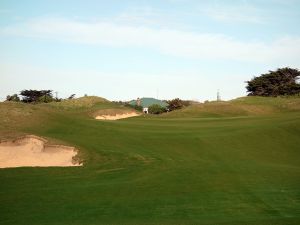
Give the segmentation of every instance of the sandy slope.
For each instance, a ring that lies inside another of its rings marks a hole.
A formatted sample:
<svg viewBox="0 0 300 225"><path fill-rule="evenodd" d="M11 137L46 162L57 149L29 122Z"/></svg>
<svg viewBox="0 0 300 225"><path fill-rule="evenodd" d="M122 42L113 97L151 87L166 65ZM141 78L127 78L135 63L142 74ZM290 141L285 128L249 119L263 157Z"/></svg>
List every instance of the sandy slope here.
<svg viewBox="0 0 300 225"><path fill-rule="evenodd" d="M50 145L46 144L47 140L34 136L30 135L18 139L13 141L4 141L0 142L0 168L21 167L45 167L56 166L61 167L76 166L80 166L81 164L74 162L73 157L77 156L77 150L73 147L58 145Z"/></svg>
<svg viewBox="0 0 300 225"><path fill-rule="evenodd" d="M141 114L134 113L136 112L133 112L129 113L120 114L112 115L100 115L95 117L95 119L104 120L116 120L123 119L131 117L139 116Z"/></svg>

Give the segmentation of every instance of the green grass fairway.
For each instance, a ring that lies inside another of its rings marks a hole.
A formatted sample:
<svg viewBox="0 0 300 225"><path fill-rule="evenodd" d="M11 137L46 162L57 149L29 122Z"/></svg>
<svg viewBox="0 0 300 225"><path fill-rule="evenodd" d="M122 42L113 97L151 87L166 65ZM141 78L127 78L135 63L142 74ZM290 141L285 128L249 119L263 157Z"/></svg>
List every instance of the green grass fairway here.
<svg viewBox="0 0 300 225"><path fill-rule="evenodd" d="M204 105L192 106L183 110L161 116L138 117L117 121L96 121L90 115L100 109L121 107L105 101L93 103L87 107L80 105L32 105L0 103L0 137L11 137L25 133L39 135L54 141L62 142L79 148L84 167L56 168L22 168L0 169L0 224L12 225L94 225L98 224L111 225L157 224L161 225L206 224L279 225L300 224L300 98L288 99L245 98L223 103L209 103Z"/></svg>

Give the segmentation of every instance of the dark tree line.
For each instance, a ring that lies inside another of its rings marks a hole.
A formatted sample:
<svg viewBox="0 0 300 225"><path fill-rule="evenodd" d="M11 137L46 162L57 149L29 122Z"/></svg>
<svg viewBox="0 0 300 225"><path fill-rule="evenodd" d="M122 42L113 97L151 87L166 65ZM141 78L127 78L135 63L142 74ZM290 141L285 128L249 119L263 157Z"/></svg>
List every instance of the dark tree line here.
<svg viewBox="0 0 300 225"><path fill-rule="evenodd" d="M163 107L155 104L149 107L149 113L154 114L160 114L166 112L168 112L181 109L182 108L191 104L191 102L189 101L182 100L178 98L176 98L174 99L165 101L169 104L168 105L167 107Z"/></svg>
<svg viewBox="0 0 300 225"><path fill-rule="evenodd" d="M300 84L296 82L300 77L300 72L298 69L294 69L286 67L287 68L281 68L274 71L269 71L269 73L263 74L259 77L255 77L251 80L246 82L247 84L246 88L249 96L272 96L272 97L284 95L295 95L300 93Z"/></svg>
<svg viewBox="0 0 300 225"><path fill-rule="evenodd" d="M57 99L53 97L53 95L52 90L22 90L18 96L18 94L8 95L6 98L7 101L13 101L17 102L21 101L27 103L46 103L55 101L59 101L62 99ZM19 96L20 94L21 98Z"/></svg>
<svg viewBox="0 0 300 225"><path fill-rule="evenodd" d="M52 90L24 90L20 92L20 95L23 96L22 101L28 103L41 102L45 102L45 103L49 102L54 101L53 94L52 95Z"/></svg>

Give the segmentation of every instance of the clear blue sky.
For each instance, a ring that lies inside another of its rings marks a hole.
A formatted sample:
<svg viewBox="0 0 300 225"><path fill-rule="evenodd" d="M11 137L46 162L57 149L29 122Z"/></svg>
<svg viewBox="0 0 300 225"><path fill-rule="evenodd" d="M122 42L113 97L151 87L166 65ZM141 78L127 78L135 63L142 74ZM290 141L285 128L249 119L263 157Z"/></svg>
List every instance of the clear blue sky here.
<svg viewBox="0 0 300 225"><path fill-rule="evenodd" d="M76 0L22 0L0 0L0 100L4 100L6 95L16 93L23 89L51 89L58 92L61 98L76 93L78 97L85 94L102 96L111 100L128 100L140 97L158 97L162 99L180 98L198 100L215 99L218 88L224 100L246 95L245 81L268 71L287 66L300 69L300 1L294 0L209 1L193 0Z"/></svg>

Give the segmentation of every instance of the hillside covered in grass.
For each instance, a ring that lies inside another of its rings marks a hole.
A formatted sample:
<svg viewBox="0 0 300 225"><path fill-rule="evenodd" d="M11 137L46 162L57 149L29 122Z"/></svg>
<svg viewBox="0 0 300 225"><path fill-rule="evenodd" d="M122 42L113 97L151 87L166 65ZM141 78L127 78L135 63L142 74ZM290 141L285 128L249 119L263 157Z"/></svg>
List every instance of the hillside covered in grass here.
<svg viewBox="0 0 300 225"><path fill-rule="evenodd" d="M20 102L0 102L0 137L15 137L26 132L26 128L38 127L42 127L50 124L52 120L58 116L63 115L75 118L86 118L93 119L95 116L103 114L111 114L132 112L133 109L117 104L111 102L103 98L94 96L89 96L68 100L64 100L60 102L56 102L36 104L28 104Z"/></svg>
<svg viewBox="0 0 300 225"><path fill-rule="evenodd" d="M115 121L99 121L94 119L93 113L103 109L111 112L128 109L123 106L93 97L80 99L76 101L34 105L19 103L0 103L0 137L12 137L21 134L33 134L53 141L66 143L79 149L84 166L73 168L22 168L0 169L0 224L38 224L64 225L85 224L90 225L103 224L107 225L158 224L250 224L256 225L283 224L299 224L300 197L300 119L299 98L271 98L247 97L225 102L213 102L191 106L159 116L145 116Z"/></svg>
<svg viewBox="0 0 300 225"><path fill-rule="evenodd" d="M163 116L170 117L217 117L240 116L254 116L273 115L288 112L300 112L300 97L242 97L229 101L216 101L203 103L193 104L180 110L177 110Z"/></svg>

